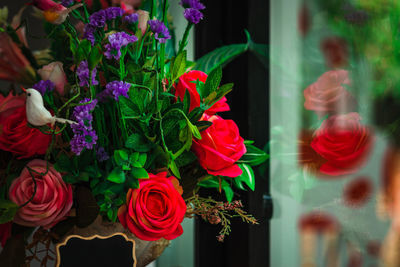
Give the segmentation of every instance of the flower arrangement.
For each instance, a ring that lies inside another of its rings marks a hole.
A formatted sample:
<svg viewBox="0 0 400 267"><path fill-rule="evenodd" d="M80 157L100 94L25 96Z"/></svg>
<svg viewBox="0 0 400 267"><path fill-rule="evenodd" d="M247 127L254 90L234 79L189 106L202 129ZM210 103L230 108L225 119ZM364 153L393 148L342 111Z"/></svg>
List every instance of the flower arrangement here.
<svg viewBox="0 0 400 267"><path fill-rule="evenodd" d="M0 216L2 245L7 246L6 240L24 237L28 232L37 231L36 237L50 236L56 240L64 235L73 227L86 227L100 216L104 220L121 224L139 239L152 241L163 238L171 241L183 233L181 223L184 218L198 215L213 224L221 224L222 229L218 237L221 242L230 231L230 217L241 217L245 222L257 223L256 219L246 213L240 200L234 200L234 188L246 190L245 184L253 191L255 186L252 166L261 164L268 158L267 154L242 138L234 121L224 119L219 114L230 109L225 95L232 90L233 84L220 85L223 61L214 63L211 71L196 70L196 63L187 60L185 47L190 29L203 19L202 10L206 7L198 0L181 0L180 5L184 7L183 15L189 23L176 51L173 44L171 23L168 19L168 0L137 2L113 1L112 5L106 1L71 1L34 0L30 3L43 21L50 49L32 53L25 38L25 20L21 21L22 11L9 24L6 18L1 20L0 37L0 78L21 85L25 92L11 91L5 96L0 95L0 131L1 175ZM225 193L226 202L214 200L200 191L201 187L212 188ZM29 249L39 242L36 238ZM201 58L202 65L207 58Z"/></svg>

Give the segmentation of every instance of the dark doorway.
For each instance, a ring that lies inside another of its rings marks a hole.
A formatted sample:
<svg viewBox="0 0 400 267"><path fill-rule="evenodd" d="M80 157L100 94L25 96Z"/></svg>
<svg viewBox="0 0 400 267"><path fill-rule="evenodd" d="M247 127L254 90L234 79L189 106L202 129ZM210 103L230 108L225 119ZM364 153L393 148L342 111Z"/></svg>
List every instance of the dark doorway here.
<svg viewBox="0 0 400 267"><path fill-rule="evenodd" d="M269 196L268 169L261 175L257 169L256 191L249 193L242 191L234 197L242 200L247 210L258 219L260 225L247 225L239 219L232 221L232 231L223 243L217 242L218 227L207 223L201 220L196 221L196 267L211 267L215 266L226 267L244 266L255 267L269 266L269 221L272 211L272 206ZM246 52L223 69L223 82L231 82L235 84L233 91L228 96L228 102L232 110L222 115L225 119L232 119L237 123L244 138L255 140L255 144L259 147L263 147L269 140L269 75L269 67L262 63L260 57L251 52ZM206 7L204 20L196 26L195 45L196 59L218 47L230 44L246 42L245 29L249 31L254 42L262 44L269 44L269 0L232 1L228 0L203 0ZM264 51L266 56L269 51ZM214 193L216 198L219 193Z"/></svg>

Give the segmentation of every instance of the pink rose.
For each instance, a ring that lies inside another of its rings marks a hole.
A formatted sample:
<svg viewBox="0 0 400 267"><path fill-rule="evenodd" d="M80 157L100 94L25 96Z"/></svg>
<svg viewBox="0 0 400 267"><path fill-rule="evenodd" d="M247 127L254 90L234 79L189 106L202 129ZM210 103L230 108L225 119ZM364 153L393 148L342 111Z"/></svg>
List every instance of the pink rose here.
<svg viewBox="0 0 400 267"><path fill-rule="evenodd" d="M42 80L49 80L53 82L56 88L56 90L62 97L64 94L64 87L67 83L66 75L65 74L63 68L63 63L56 61L44 66L40 69L38 70L38 74L39 74Z"/></svg>
<svg viewBox="0 0 400 267"><path fill-rule="evenodd" d="M139 16L138 23L138 27L141 31L144 36L145 33L147 28L147 24L149 19L149 12L148 12L144 10L139 10L136 12Z"/></svg>
<svg viewBox="0 0 400 267"><path fill-rule="evenodd" d="M204 119L212 122L213 124L205 130L201 132L202 139L198 140L193 140L192 150L197 155L200 164L209 174L226 176L231 177L236 177L242 174L242 171L236 163L246 152L246 149L243 138L239 134L238 126L231 120L225 120L220 117L215 115L213 116L204 115Z"/></svg>
<svg viewBox="0 0 400 267"><path fill-rule="evenodd" d="M14 222L22 225L31 227L42 226L47 229L52 227L60 221L66 218L73 204L72 191L71 185L67 184L62 180L62 176L49 164L49 168L47 174L43 176L33 172L37 186L36 193L31 201L26 205L20 208L14 218ZM9 199L19 205L26 203L32 196L35 187L34 182L28 168L24 168L19 177L14 180L9 190ZM35 159L27 164L31 169L42 174L46 172L46 161Z"/></svg>
<svg viewBox="0 0 400 267"><path fill-rule="evenodd" d="M355 101L352 95L347 91L343 85L350 85L350 81L346 70L333 70L324 73L316 82L312 84L304 90L305 101L304 106L307 110L314 110L317 114L322 115L326 113L333 113L349 111L355 105Z"/></svg>
<svg viewBox="0 0 400 267"><path fill-rule="evenodd" d="M149 179L139 179L139 189L129 189L127 196L127 202L118 210L118 217L122 225L130 230L135 235L142 240L153 241L162 238L170 240L174 239L182 234L183 230L181 225L186 211L186 205L181 195L183 191L177 179L173 176L167 177L167 172L163 172L156 175L149 173Z"/></svg>

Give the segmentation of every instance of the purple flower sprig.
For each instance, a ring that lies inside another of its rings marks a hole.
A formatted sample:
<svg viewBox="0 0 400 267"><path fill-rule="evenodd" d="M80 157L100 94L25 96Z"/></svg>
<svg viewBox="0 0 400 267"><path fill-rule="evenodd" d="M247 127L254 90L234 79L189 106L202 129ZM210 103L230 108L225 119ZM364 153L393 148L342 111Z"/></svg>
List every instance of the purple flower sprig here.
<svg viewBox="0 0 400 267"><path fill-rule="evenodd" d="M150 27L150 30L155 34L155 38L161 43L165 43L167 39L171 39L170 33L169 33L168 29L163 22L155 19L153 20L149 20L148 23Z"/></svg>
<svg viewBox="0 0 400 267"><path fill-rule="evenodd" d="M125 47L131 43L137 42L138 38L134 35L130 35L124 32L118 32L108 36L108 39L109 43L105 45L106 52L105 50L104 54L108 60L113 58L117 60L121 58L122 53L121 52L121 48Z"/></svg>
<svg viewBox="0 0 400 267"><path fill-rule="evenodd" d="M179 4L185 8L183 15L188 22L192 24L198 24L203 18L203 14L200 10L206 9L205 8L205 6L198 0L182 0Z"/></svg>
<svg viewBox="0 0 400 267"><path fill-rule="evenodd" d="M107 21L110 21L123 16L124 12L122 8L116 7L109 7L109 8L95 12L89 18L89 23L85 25L84 32L84 38L90 41L92 45L94 45L96 40L95 36L95 32L100 28L104 28L106 25Z"/></svg>
<svg viewBox="0 0 400 267"><path fill-rule="evenodd" d="M100 102L106 102L108 98L114 98L118 103L119 99L119 96L124 96L128 98L128 93L129 89L131 86L131 84L126 82L120 81L112 81L106 85L106 89L98 94L97 97Z"/></svg>
<svg viewBox="0 0 400 267"><path fill-rule="evenodd" d="M32 86L33 89L35 89L40 92L42 96L44 96L46 92L50 92L54 90L55 88L55 87L54 83L50 80L42 80Z"/></svg>
<svg viewBox="0 0 400 267"><path fill-rule="evenodd" d="M139 18L139 15L137 13L133 13L129 15L128 15L123 18L123 21L129 24L137 23Z"/></svg>
<svg viewBox="0 0 400 267"><path fill-rule="evenodd" d="M98 138L95 131L92 126L93 117L91 113L94 109L97 104L97 100L93 99L91 102L89 98L86 98L79 102L84 105L75 106L72 116L72 118L78 123L70 125L74 134L74 135L70 142L71 147L71 151L77 155L80 155L84 148L89 149L93 149L94 145L95 145Z"/></svg>
<svg viewBox="0 0 400 267"><path fill-rule="evenodd" d="M81 61L77 68L76 73L78 77L79 81L79 86L83 87L84 86L88 87L90 85L89 83L89 79L90 71L88 66L88 62L85 60L83 61ZM97 68L96 66L92 71L91 76L91 81L92 85L98 85L98 81L96 80Z"/></svg>
<svg viewBox="0 0 400 267"><path fill-rule="evenodd" d="M204 3L203 5L199 0L181 0L179 4L185 8L191 8L199 10L201 10L205 9Z"/></svg>

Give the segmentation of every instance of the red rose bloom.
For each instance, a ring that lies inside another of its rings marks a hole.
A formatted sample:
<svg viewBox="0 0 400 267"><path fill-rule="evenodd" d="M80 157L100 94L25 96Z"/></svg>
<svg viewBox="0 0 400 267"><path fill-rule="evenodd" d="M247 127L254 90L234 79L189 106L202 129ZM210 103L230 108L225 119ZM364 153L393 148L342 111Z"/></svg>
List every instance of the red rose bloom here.
<svg viewBox="0 0 400 267"><path fill-rule="evenodd" d="M193 140L192 150L197 155L200 164L209 174L226 176L231 177L236 177L242 174L242 170L235 163L246 153L246 149L243 138L239 134L238 128L234 121L230 120L225 120L220 117L215 115L210 117L205 114L204 118L213 123L209 128L201 132L202 139L198 140Z"/></svg>
<svg viewBox="0 0 400 267"><path fill-rule="evenodd" d="M37 155L41 155L45 154L51 140L51 135L47 135L40 132L40 130L34 128L30 128L27 123L25 104L25 98L21 96L14 96L10 93L6 98L0 96L0 149L11 152L21 158L28 158Z"/></svg>
<svg viewBox="0 0 400 267"><path fill-rule="evenodd" d="M205 83L207 78L207 74L200 71L194 70L186 73L181 76L175 88L175 96L179 97L183 101L186 90L188 90L190 95L190 101L191 99L189 111L191 111L195 108L200 106L200 96L196 88L196 81L198 80ZM204 112L209 115L213 115L218 112L229 111L230 109L228 104L226 103L227 99L224 97L207 110Z"/></svg>
<svg viewBox="0 0 400 267"><path fill-rule="evenodd" d="M365 126L360 123L360 117L358 113L348 113L350 114L332 116L323 122L318 130L317 129L316 135L311 144L312 148L320 155L327 160L320 168L320 172L329 175L341 175L353 173L358 169L368 154L370 150L372 142L372 138L370 130Z"/></svg>
<svg viewBox="0 0 400 267"><path fill-rule="evenodd" d="M148 241L154 241L163 238L170 240L175 239L183 233L181 223L186 212L186 205L181 195L183 191L179 184L178 180L174 177L167 177L167 172L163 172L156 175L149 173L149 179L139 179L139 189L130 189L127 194L127 203L120 207L118 213L118 217L122 225L129 230L140 239Z"/></svg>
<svg viewBox="0 0 400 267"><path fill-rule="evenodd" d="M334 70L326 72L318 78L318 80L309 86L304 91L305 102L304 105L305 109L312 110L321 115L328 113L349 112L355 104L355 101L352 95L347 91L343 85L350 85L350 81L348 73L346 70Z"/></svg>

